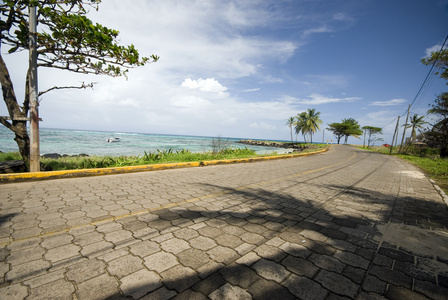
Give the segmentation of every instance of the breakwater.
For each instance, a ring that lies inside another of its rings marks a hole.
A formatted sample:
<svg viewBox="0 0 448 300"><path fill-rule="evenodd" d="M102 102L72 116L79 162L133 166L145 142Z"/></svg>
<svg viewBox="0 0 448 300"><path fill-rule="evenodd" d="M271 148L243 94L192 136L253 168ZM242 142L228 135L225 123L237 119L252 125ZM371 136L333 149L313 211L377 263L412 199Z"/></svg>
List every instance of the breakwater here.
<svg viewBox="0 0 448 300"><path fill-rule="evenodd" d="M282 142L269 141L249 140L245 140L243 139L238 141L238 143L254 146L274 147L281 148L292 149L295 151L301 151L305 149L311 148L311 145L294 143Z"/></svg>

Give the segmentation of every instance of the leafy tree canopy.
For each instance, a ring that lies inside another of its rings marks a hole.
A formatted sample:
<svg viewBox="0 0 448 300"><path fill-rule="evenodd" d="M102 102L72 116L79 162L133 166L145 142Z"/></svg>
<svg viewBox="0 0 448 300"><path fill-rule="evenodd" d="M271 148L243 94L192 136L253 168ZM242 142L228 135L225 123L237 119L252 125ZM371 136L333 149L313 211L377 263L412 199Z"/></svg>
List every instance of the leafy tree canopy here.
<svg viewBox="0 0 448 300"><path fill-rule="evenodd" d="M9 54L29 49L29 5L36 6L38 27L37 40L37 55L38 67L47 67L61 69L73 72L88 74L103 74L111 76L125 76L129 68L138 67L156 61L160 58L154 54L149 57L141 57L134 45L125 46L119 45L117 39L119 32L101 25L94 23L86 17L89 9L98 9L101 0L2 0L0 7L0 41L2 46L7 45ZM27 165L29 165L29 138L26 126L26 121L30 107L30 103L28 86L29 74L24 74L27 82L23 105L19 105L9 73L9 70L0 52L0 81L2 88L3 98L9 113L10 119L0 116L0 123L15 133L15 140L18 144L19 150ZM54 87L38 94L40 95L51 90L62 88L84 88L91 85L83 85L79 87Z"/></svg>
<svg viewBox="0 0 448 300"><path fill-rule="evenodd" d="M440 72L435 73L440 75L440 77L448 80L448 49L446 48L438 52L432 52L430 56L426 58L422 59L422 63L426 65L430 65L435 64L435 67L439 68Z"/></svg>

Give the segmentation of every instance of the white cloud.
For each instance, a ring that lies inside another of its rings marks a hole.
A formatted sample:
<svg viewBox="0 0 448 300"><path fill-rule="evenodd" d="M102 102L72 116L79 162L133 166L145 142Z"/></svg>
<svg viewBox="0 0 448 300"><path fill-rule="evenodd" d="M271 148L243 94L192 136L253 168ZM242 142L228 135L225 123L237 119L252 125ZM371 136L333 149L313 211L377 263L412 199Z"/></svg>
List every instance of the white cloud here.
<svg viewBox="0 0 448 300"><path fill-rule="evenodd" d="M377 101L373 102L370 104L368 105L375 106L390 106L399 105L404 103L407 101L404 99L391 99L393 100L385 101Z"/></svg>
<svg viewBox="0 0 448 300"><path fill-rule="evenodd" d="M205 79L200 78L197 80L192 80L191 78L187 78L182 82L181 86L186 88L193 89L198 89L203 92L205 92L224 93L228 88L221 85L218 81L213 78L209 78Z"/></svg>
<svg viewBox="0 0 448 300"><path fill-rule="evenodd" d="M258 91L261 89L259 88L254 88L252 89L248 89L242 91L244 92L253 92Z"/></svg>
<svg viewBox="0 0 448 300"><path fill-rule="evenodd" d="M140 106L139 102L137 100L129 98L126 99L118 101L118 104L122 106L125 106L139 108Z"/></svg>
<svg viewBox="0 0 448 300"><path fill-rule="evenodd" d="M342 98L328 97L318 94L310 94L307 98L303 99L290 96L284 96L280 99L289 103L303 104L312 105L318 105L332 103L349 102L353 102L361 99L363 98L357 97L350 97Z"/></svg>
<svg viewBox="0 0 448 300"><path fill-rule="evenodd" d="M425 54L424 58L426 58L430 57L433 52L437 52L441 50L442 45L440 44L436 44L438 45L435 45L426 49L425 50ZM445 45L444 49L448 49L448 44L446 45Z"/></svg>
<svg viewBox="0 0 448 300"><path fill-rule="evenodd" d="M275 130L276 128L276 126L262 122L260 123L254 122L249 125L249 127L256 129L271 130Z"/></svg>

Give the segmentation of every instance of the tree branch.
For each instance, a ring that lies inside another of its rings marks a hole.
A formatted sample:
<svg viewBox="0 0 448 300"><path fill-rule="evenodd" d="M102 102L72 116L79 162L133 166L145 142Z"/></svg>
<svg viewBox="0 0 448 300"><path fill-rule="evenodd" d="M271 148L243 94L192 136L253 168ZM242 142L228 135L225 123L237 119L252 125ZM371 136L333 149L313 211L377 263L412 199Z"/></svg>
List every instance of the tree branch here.
<svg viewBox="0 0 448 300"><path fill-rule="evenodd" d="M81 86L67 86L61 87L55 86L51 88L44 91L39 92L38 96L40 97L42 95L53 90L66 89L85 89L89 87L93 89L94 84L96 84L96 82L91 83L87 84L86 85L83 81Z"/></svg>

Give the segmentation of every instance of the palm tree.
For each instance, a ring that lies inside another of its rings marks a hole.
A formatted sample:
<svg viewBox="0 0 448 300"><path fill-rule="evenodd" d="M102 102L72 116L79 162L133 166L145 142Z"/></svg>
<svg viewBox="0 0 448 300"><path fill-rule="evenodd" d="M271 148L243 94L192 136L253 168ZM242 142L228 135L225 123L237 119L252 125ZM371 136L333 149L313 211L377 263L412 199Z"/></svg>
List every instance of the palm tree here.
<svg viewBox="0 0 448 300"><path fill-rule="evenodd" d="M306 132L307 134L306 123L308 114L306 112L302 112L295 117L294 129L295 129L296 136L300 133L302 133L304 137L305 143L306 141Z"/></svg>
<svg viewBox="0 0 448 300"><path fill-rule="evenodd" d="M320 128L319 124L322 124L322 121L319 116L320 116L320 112L316 112L315 109L308 109L306 115L305 131L309 133L310 137L310 141L312 144L312 136L315 132L319 130L320 132Z"/></svg>
<svg viewBox="0 0 448 300"><path fill-rule="evenodd" d="M418 129L422 129L424 124L428 124L428 122L424 121L424 116L420 116L419 118L418 114L414 114L410 119L410 125L408 125L408 128L411 127L411 139L410 143L415 142L416 138L416 130Z"/></svg>
<svg viewBox="0 0 448 300"><path fill-rule="evenodd" d="M291 134L291 141L293 144L293 139L292 126L294 125L295 119L294 117L291 117L287 120L286 125L289 126Z"/></svg>

